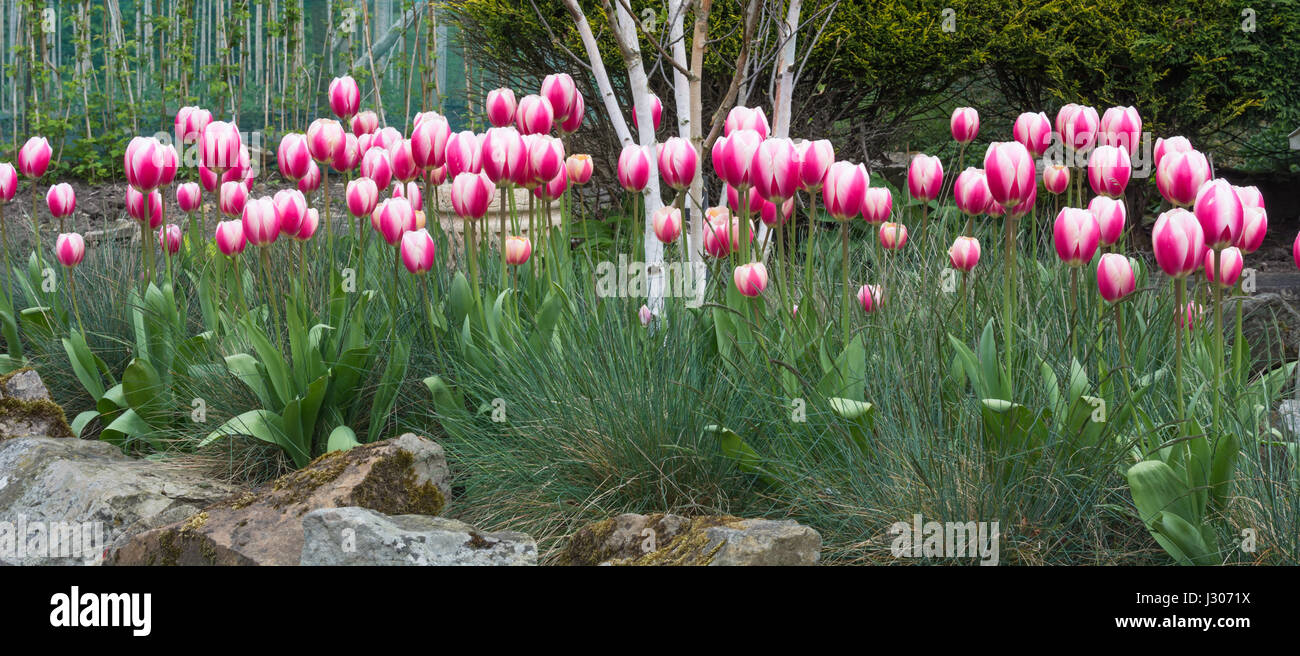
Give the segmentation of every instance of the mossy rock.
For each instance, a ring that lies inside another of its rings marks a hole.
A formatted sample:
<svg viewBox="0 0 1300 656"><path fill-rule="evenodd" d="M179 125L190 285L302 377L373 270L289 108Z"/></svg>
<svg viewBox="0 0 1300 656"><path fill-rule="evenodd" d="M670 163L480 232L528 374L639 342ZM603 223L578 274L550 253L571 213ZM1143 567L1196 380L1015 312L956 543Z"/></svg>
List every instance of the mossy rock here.
<svg viewBox="0 0 1300 656"><path fill-rule="evenodd" d="M234 564L292 565L299 563L303 542L303 516L316 509L359 506L388 515L440 515L450 494L449 473L442 448L434 442L408 433L398 438L322 455L298 471L287 475L251 493L237 495L210 506L188 520L140 535L113 554L111 564L217 565Z"/></svg>

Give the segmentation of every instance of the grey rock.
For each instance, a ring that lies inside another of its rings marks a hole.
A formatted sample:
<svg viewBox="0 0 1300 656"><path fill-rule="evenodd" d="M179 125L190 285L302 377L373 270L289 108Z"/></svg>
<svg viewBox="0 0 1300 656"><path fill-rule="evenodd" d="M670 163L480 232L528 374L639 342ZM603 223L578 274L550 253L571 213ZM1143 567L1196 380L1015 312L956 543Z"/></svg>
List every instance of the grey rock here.
<svg viewBox="0 0 1300 656"><path fill-rule="evenodd" d="M344 507L318 510L307 513L302 520L304 540L300 563L304 566L402 565L425 566L536 566L538 553L535 541L528 535L516 532L483 533L458 520L422 515L388 516L366 508Z"/></svg>
<svg viewBox="0 0 1300 656"><path fill-rule="evenodd" d="M1223 315L1225 338L1230 344L1235 330L1235 315L1239 303L1243 314L1243 336L1249 345L1252 358L1251 371L1256 372L1278 366L1282 359L1293 360L1300 356L1300 313L1294 304L1279 293L1258 293L1253 295L1225 300ZM1212 321L1212 315L1208 311L1204 321Z"/></svg>
<svg viewBox="0 0 1300 656"><path fill-rule="evenodd" d="M236 493L238 489L190 472L170 470L156 463L129 458L112 445L104 442L62 438L17 438L0 441L0 560L10 564L73 565L102 563L105 551L143 531L188 517L206 505ZM62 549L53 548L52 533L60 533ZM19 537L25 537L27 548L18 550Z"/></svg>
<svg viewBox="0 0 1300 656"><path fill-rule="evenodd" d="M0 398L8 398L26 402L42 400L50 401L51 397L38 372L33 369L25 368L16 371L4 379L0 386Z"/></svg>

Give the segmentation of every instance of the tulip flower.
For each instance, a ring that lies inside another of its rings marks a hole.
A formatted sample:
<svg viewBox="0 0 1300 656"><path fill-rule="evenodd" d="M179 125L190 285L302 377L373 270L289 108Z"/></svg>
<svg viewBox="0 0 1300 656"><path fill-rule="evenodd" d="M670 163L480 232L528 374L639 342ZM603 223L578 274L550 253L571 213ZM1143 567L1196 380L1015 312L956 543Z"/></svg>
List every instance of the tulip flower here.
<svg viewBox="0 0 1300 656"><path fill-rule="evenodd" d="M831 216L840 221L848 221L860 212L868 184L868 178L865 166L843 161L839 161L832 164L826 175L822 194L824 207Z"/></svg>
<svg viewBox="0 0 1300 656"><path fill-rule="evenodd" d="M163 251L170 255L174 255L179 251L182 240L182 235L180 227L176 224L167 224L160 228L157 234L158 242Z"/></svg>
<svg viewBox="0 0 1300 656"><path fill-rule="evenodd" d="M1059 195L1065 192L1068 188L1070 177L1069 168L1060 164L1054 164L1046 167L1043 172L1043 183L1045 188L1051 193L1055 195Z"/></svg>
<svg viewBox="0 0 1300 656"><path fill-rule="evenodd" d="M319 165L325 165L332 162L338 150L344 143L344 132L340 123L335 119L318 118L309 125L306 135L307 144L312 157Z"/></svg>
<svg viewBox="0 0 1300 656"><path fill-rule="evenodd" d="M537 186L533 190L534 196L546 203L553 201L561 197L568 186L567 177L563 170L562 170L550 180Z"/></svg>
<svg viewBox="0 0 1300 656"><path fill-rule="evenodd" d="M649 307L643 304L638 311L638 316L640 321L643 326L649 326L655 316L653 312L649 308Z"/></svg>
<svg viewBox="0 0 1300 656"><path fill-rule="evenodd" d="M275 242L280 232L280 217L273 199L267 195L261 198L248 200L244 206L241 218L244 235L253 246L267 246Z"/></svg>
<svg viewBox="0 0 1300 656"><path fill-rule="evenodd" d="M219 250L226 256L233 256L243 252L247 244L242 225L242 221L236 220L218 222L215 234L215 240Z"/></svg>
<svg viewBox="0 0 1300 656"><path fill-rule="evenodd" d="M0 202L9 202L13 200L16 194L18 185L17 172L13 165L7 161L0 164Z"/></svg>
<svg viewBox="0 0 1300 656"><path fill-rule="evenodd" d="M505 127L514 123L517 106L517 102L513 91L508 88L498 88L488 92L485 103L486 114L490 124L495 127Z"/></svg>
<svg viewBox="0 0 1300 656"><path fill-rule="evenodd" d="M969 167L957 176L953 189L955 202L959 210L964 214L971 217L984 214L992 199L985 174L982 170L973 167Z"/></svg>
<svg viewBox="0 0 1300 656"><path fill-rule="evenodd" d="M147 217L144 203L145 195L129 186L126 193L125 205L128 216L134 220L143 222L148 221L148 229L157 229L163 222L162 210L162 195L156 191L148 193L149 203L148 213Z"/></svg>
<svg viewBox="0 0 1300 656"><path fill-rule="evenodd" d="M887 250L897 250L902 248L905 244L907 240L907 230L906 226L900 223L890 222L885 222L880 225L879 234L880 243Z"/></svg>
<svg viewBox="0 0 1300 656"><path fill-rule="evenodd" d="M659 150L658 163L661 179L670 187L679 191L689 188L697 173L698 167L698 155L693 145L688 141L679 137L670 137Z"/></svg>
<svg viewBox="0 0 1300 656"><path fill-rule="evenodd" d="M403 139L403 133L392 126L385 126L375 132L372 137L371 146L383 149L388 149L395 143Z"/></svg>
<svg viewBox="0 0 1300 656"><path fill-rule="evenodd" d="M1005 207L1013 206L1023 201L1036 189L1035 168L1034 162L1025 146L1017 142L994 142L989 145L984 162L984 170L990 193L995 202Z"/></svg>
<svg viewBox="0 0 1300 656"><path fill-rule="evenodd" d="M1203 257L1204 269L1207 281L1218 284L1224 287L1231 287L1235 285L1242 272L1244 263L1241 251L1235 247L1228 247L1219 252L1219 257L1223 274L1221 280L1217 273L1219 268L1215 263L1215 251L1207 248Z"/></svg>
<svg viewBox="0 0 1300 656"><path fill-rule="evenodd" d="M218 205L220 213L229 217L241 217L249 197L248 188L238 182L224 182L220 189Z"/></svg>
<svg viewBox="0 0 1300 656"><path fill-rule="evenodd" d="M624 146L618 161L617 172L620 185L627 191L631 193L640 193L648 184L651 164L643 148L634 144L629 144Z"/></svg>
<svg viewBox="0 0 1300 656"><path fill-rule="evenodd" d="M882 288L878 285L862 285L857 292L856 297L864 312L871 313L880 307L882 300Z"/></svg>
<svg viewBox="0 0 1300 656"><path fill-rule="evenodd" d="M357 114L360 103L360 90L356 81L350 76L345 76L332 79L328 87L328 96L331 109L340 120L347 121Z"/></svg>
<svg viewBox="0 0 1300 656"><path fill-rule="evenodd" d="M423 197L418 184L413 181L403 184L399 182L394 182L390 191L390 197L407 199L417 213L423 211Z"/></svg>
<svg viewBox="0 0 1300 656"><path fill-rule="evenodd" d="M388 149L393 177L404 182L410 182L419 176L420 168L416 162L413 154L410 140L400 139L391 144Z"/></svg>
<svg viewBox="0 0 1300 656"><path fill-rule="evenodd" d="M555 120L555 112L549 100L539 95L530 94L520 100L516 112L515 121L518 131L522 134L546 134L550 132Z"/></svg>
<svg viewBox="0 0 1300 656"><path fill-rule="evenodd" d="M196 183L191 182L178 185L176 191L176 198L178 207L184 212L189 213L196 211L200 209L202 198L202 191L200 186Z"/></svg>
<svg viewBox="0 0 1300 656"><path fill-rule="evenodd" d="M481 169L481 157L482 147L479 141L479 137L470 131L463 131L451 135L448 139L445 156L448 177L454 180L462 172L478 173Z"/></svg>
<svg viewBox="0 0 1300 656"><path fill-rule="evenodd" d="M1194 203L1200 188L1210 177L1210 170L1208 161L1204 155L1196 150L1167 152L1157 165L1156 174L1157 187L1164 199L1176 206L1187 207Z"/></svg>
<svg viewBox="0 0 1300 656"><path fill-rule="evenodd" d="M445 117L435 112L420 121L412 131L410 140L412 155L417 166L422 169L439 168L445 164L446 146L451 134L449 123Z"/></svg>
<svg viewBox="0 0 1300 656"><path fill-rule="evenodd" d="M1244 212L1243 228L1234 245L1246 254L1252 253L1259 249L1267 231L1268 224L1266 210L1261 207L1251 207L1247 206Z"/></svg>
<svg viewBox="0 0 1300 656"><path fill-rule="evenodd" d="M870 224L882 224L888 221L892 213L892 194L888 188L880 187L866 187L864 194L861 210L864 219Z"/></svg>
<svg viewBox="0 0 1300 656"><path fill-rule="evenodd" d="M1117 253L1107 253L1102 255L1099 261L1096 274L1098 287L1102 297L1109 302L1114 303L1126 297L1134 292L1136 287L1136 281L1130 260L1124 255Z"/></svg>
<svg viewBox="0 0 1300 656"><path fill-rule="evenodd" d="M165 147L156 139L145 137L136 137L131 140L126 149L124 157L124 168L128 184L139 191L150 191L164 184L164 180L168 175L168 167L172 168L170 176L174 177L175 166L171 164L169 156L165 151Z"/></svg>
<svg viewBox="0 0 1300 656"><path fill-rule="evenodd" d="M751 263L738 266L734 269L733 279L737 289L742 295L749 297L756 297L764 291L768 282L768 275L765 265L761 262L751 262Z"/></svg>
<svg viewBox="0 0 1300 656"><path fill-rule="evenodd" d="M388 188L393 178L393 171L389 150L373 148L362 157L360 168L361 176L372 179L378 188Z"/></svg>
<svg viewBox="0 0 1300 656"><path fill-rule="evenodd" d="M820 190L823 186L827 173L834 161L834 151L833 146L829 140L822 139L817 141L803 141L796 145L800 170L801 185L803 189L811 193Z"/></svg>
<svg viewBox="0 0 1300 656"><path fill-rule="evenodd" d="M740 214L747 213L751 215L760 213L765 202L763 198L756 193L753 189L747 189L742 193L735 188L729 185L724 185L727 198L727 207L733 212Z"/></svg>
<svg viewBox="0 0 1300 656"><path fill-rule="evenodd" d="M46 200L51 215L61 219L72 215L76 208L76 198L74 189L68 183L60 183L50 187L47 193Z"/></svg>
<svg viewBox="0 0 1300 656"><path fill-rule="evenodd" d="M20 149L17 155L17 164L19 172L28 179L38 179L45 174L52 156L52 149L45 137L30 137Z"/></svg>
<svg viewBox="0 0 1300 656"><path fill-rule="evenodd" d="M1293 243L1293 262L1296 264L1297 268L1300 268L1300 234L1297 234L1297 237Z"/></svg>
<svg viewBox="0 0 1300 656"><path fill-rule="evenodd" d="M1067 149L1077 152L1085 152L1092 148L1095 143L1100 125L1100 120L1096 110L1091 107L1075 105L1068 105L1058 113L1057 122L1057 127L1063 143Z"/></svg>
<svg viewBox="0 0 1300 656"><path fill-rule="evenodd" d="M1090 155L1087 168L1089 184L1095 193L1113 198L1121 198L1131 175L1131 164L1127 150L1116 146L1104 145L1095 148Z"/></svg>
<svg viewBox="0 0 1300 656"><path fill-rule="evenodd" d="M980 125L979 114L973 107L959 107L953 110L950 121L950 128L953 139L964 146L975 139L978 134Z"/></svg>
<svg viewBox="0 0 1300 656"><path fill-rule="evenodd" d="M1223 249L1235 242L1241 233L1244 221L1244 209L1241 201L1230 184L1222 179L1215 179L1202 185L1196 194L1193 211L1203 231L1207 247L1217 250Z"/></svg>
<svg viewBox="0 0 1300 656"><path fill-rule="evenodd" d="M176 143L197 143L206 127L212 122L212 116L209 111L196 106L187 106L179 109L175 117L174 122Z"/></svg>
<svg viewBox="0 0 1300 656"><path fill-rule="evenodd" d="M1090 202L1088 210L1096 220L1100 229L1100 244L1110 246L1117 242L1124 229L1126 221L1126 208L1123 202L1106 196L1097 196Z"/></svg>
<svg viewBox="0 0 1300 656"><path fill-rule="evenodd" d="M980 242L976 238L965 236L958 236L948 251L951 266L955 269L966 273L971 271L978 264L981 254Z"/></svg>
<svg viewBox="0 0 1300 656"><path fill-rule="evenodd" d="M428 169L426 173L426 179L429 185L440 186L446 182L447 176L447 170L444 164L444 166Z"/></svg>
<svg viewBox="0 0 1300 656"><path fill-rule="evenodd" d="M1166 154L1194 151L1194 149L1191 143L1187 138L1180 136L1176 136L1168 139L1158 138L1153 150L1153 162L1157 169Z"/></svg>
<svg viewBox="0 0 1300 656"><path fill-rule="evenodd" d="M755 154L758 150L763 140L757 131L746 129L740 129L728 136L720 155L723 171L719 172L719 177L737 188L750 186L751 182L750 176Z"/></svg>
<svg viewBox="0 0 1300 656"><path fill-rule="evenodd" d="M57 236L55 251L57 261L65 267L70 268L77 266L84 259L85 251L85 245L82 236L76 233L63 233Z"/></svg>
<svg viewBox="0 0 1300 656"><path fill-rule="evenodd" d="M941 162L938 157L917 154L912 159L909 165L907 182L910 195L916 200L931 201L938 197L943 178L943 170Z"/></svg>
<svg viewBox="0 0 1300 656"><path fill-rule="evenodd" d="M586 114L585 102L581 94L575 94L574 103L567 118L562 121L560 127L560 131L564 134L571 134L577 131L581 126Z"/></svg>
<svg viewBox="0 0 1300 656"><path fill-rule="evenodd" d="M591 178L593 171L593 164L591 156L586 154L575 154L569 156L566 160L566 168L569 182L575 185L585 185Z"/></svg>
<svg viewBox="0 0 1300 656"><path fill-rule="evenodd" d="M415 222L414 209L408 200L403 198L390 198L380 203L373 214L372 219L378 226L379 233L390 246L398 247L403 234L411 228Z"/></svg>
<svg viewBox="0 0 1300 656"><path fill-rule="evenodd" d="M777 228L784 225L793 215L794 203L794 198L787 199L779 205L761 198L757 197L761 205L758 210L759 217L765 225L771 228ZM778 248L784 249L783 242L778 241Z"/></svg>
<svg viewBox="0 0 1300 656"><path fill-rule="evenodd" d="M682 219L680 210L671 206L663 206L651 213L651 220L654 234L663 244L673 243L680 236L682 229Z"/></svg>
<svg viewBox="0 0 1300 656"><path fill-rule="evenodd" d="M578 94L575 82L568 73L556 73L545 76L540 88L540 95L547 99L553 110L555 119L562 122L567 119L577 103Z"/></svg>
<svg viewBox="0 0 1300 656"><path fill-rule="evenodd" d="M306 195L314 192L319 189L322 183L322 177L321 168L313 161L309 167L308 174L297 183L297 188Z"/></svg>
<svg viewBox="0 0 1300 656"><path fill-rule="evenodd" d="M1264 201L1260 190L1255 186L1233 186L1233 190L1236 192L1244 207L1248 209L1252 208L1265 209Z"/></svg>
<svg viewBox="0 0 1300 656"><path fill-rule="evenodd" d="M476 219L481 218L485 215L494 195L496 187L489 177L484 173L477 174L465 172L456 176L451 186L451 199L453 210L458 216L468 219Z"/></svg>
<svg viewBox="0 0 1300 656"><path fill-rule="evenodd" d="M527 262L531 256L532 248L531 242L527 237L510 235L506 237L504 248L504 254L505 260L508 265L515 266L521 265Z"/></svg>
<svg viewBox="0 0 1300 656"><path fill-rule="evenodd" d="M563 143L560 139L546 135L535 135L529 143L526 154L526 170L529 183L539 185L547 184L552 182L565 171L565 156Z"/></svg>
<svg viewBox="0 0 1300 656"><path fill-rule="evenodd" d="M367 110L357 113L351 120L350 125L354 136L359 138L363 135L372 134L378 130L379 118L375 112Z"/></svg>
<svg viewBox="0 0 1300 656"><path fill-rule="evenodd" d="M330 165L336 170L342 172L349 172L357 168L360 162L362 154L358 139L350 133L345 133L343 143L336 153Z"/></svg>
<svg viewBox="0 0 1300 656"><path fill-rule="evenodd" d="M742 239L741 220L730 215L725 208L711 208L705 213L708 221L704 234L704 245L705 253L714 258L724 257L740 249L743 243ZM746 231L749 236L749 242L753 243L754 231L751 229Z"/></svg>
<svg viewBox="0 0 1300 656"><path fill-rule="evenodd" d="M280 220L280 233L290 236L296 234L300 229L302 221L306 218L308 207L306 198L300 190L286 190L279 190L273 198Z"/></svg>
<svg viewBox="0 0 1300 656"><path fill-rule="evenodd" d="M219 175L239 164L242 147L241 137L238 128L234 124L220 121L213 121L203 131L200 138L201 163L211 171Z"/></svg>
<svg viewBox="0 0 1300 656"><path fill-rule="evenodd" d="M752 108L737 106L731 109L724 123L724 135L729 136L738 131L745 130L752 130L758 133L760 140L766 139L770 132L770 126L762 108Z"/></svg>
<svg viewBox="0 0 1300 656"><path fill-rule="evenodd" d="M661 123L663 108L661 100L653 94L649 94L648 97L650 105L650 109L653 131L657 132L660 127ZM636 107L634 107L632 113L632 124L634 129L639 129Z"/></svg>
<svg viewBox="0 0 1300 656"><path fill-rule="evenodd" d="M301 223L297 232L289 236L298 241L303 242L310 240L314 235L318 228L320 220L318 210L314 208L310 208ZM302 251L300 251L300 258L302 255Z"/></svg>
<svg viewBox="0 0 1300 656"><path fill-rule="evenodd" d="M1203 232L1193 213L1181 208L1176 208L1163 213L1158 217L1152 232L1152 246L1157 263L1165 274L1175 278L1181 278L1193 273L1199 268L1205 245Z"/></svg>
<svg viewBox="0 0 1300 656"><path fill-rule="evenodd" d="M1097 249L1100 238L1100 227L1096 218L1087 210L1066 207L1062 209L1056 219L1054 226L1054 243L1059 258L1066 264L1073 267L1078 267L1090 262Z"/></svg>
<svg viewBox="0 0 1300 656"><path fill-rule="evenodd" d="M1033 157L1038 157L1047 151L1051 144L1052 138L1052 125L1045 113L1026 112L1019 115L1013 126L1013 139L1024 146Z"/></svg>
<svg viewBox="0 0 1300 656"><path fill-rule="evenodd" d="M802 183L800 162L792 140L779 138L770 138L760 142L751 159L749 167L750 182L760 196L772 203L782 203L787 199L792 198Z"/></svg>
<svg viewBox="0 0 1300 656"><path fill-rule="evenodd" d="M1108 108L1100 119L1099 126L1101 141L1104 145L1121 148L1129 155L1133 154L1136 150L1141 137L1142 121L1135 107L1117 107Z"/></svg>
<svg viewBox="0 0 1300 656"><path fill-rule="evenodd" d="M436 252L436 244L425 228L407 232L402 236L400 248L402 262L409 272L416 274L423 274L431 270L434 264Z"/></svg>

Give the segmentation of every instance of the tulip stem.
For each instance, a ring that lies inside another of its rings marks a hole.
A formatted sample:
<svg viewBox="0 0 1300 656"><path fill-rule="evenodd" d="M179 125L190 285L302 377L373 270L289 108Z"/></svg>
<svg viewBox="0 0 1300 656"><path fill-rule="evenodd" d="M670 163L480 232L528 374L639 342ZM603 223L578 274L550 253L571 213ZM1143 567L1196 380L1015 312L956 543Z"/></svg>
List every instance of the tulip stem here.
<svg viewBox="0 0 1300 656"><path fill-rule="evenodd" d="M1016 265L1015 242L1015 220L1010 214L1011 208L1007 206L1005 222L1005 241L1006 275L1004 287L1004 339L1006 351L1006 370L1008 383L1013 380L1012 362L1013 358L1013 300L1015 285Z"/></svg>
<svg viewBox="0 0 1300 656"><path fill-rule="evenodd" d="M268 250L268 246L259 246L262 267L266 285L266 301L271 310L274 320L275 331L274 342L278 345L282 336L280 316L278 305L273 297L273 285L270 273L270 259Z"/></svg>
<svg viewBox="0 0 1300 656"><path fill-rule="evenodd" d="M433 307L430 301L427 289L428 285L426 275L420 275L421 291L426 311L426 318L428 322L430 334L434 342L435 352L438 341L438 337L434 319L434 312Z"/></svg>
<svg viewBox="0 0 1300 656"><path fill-rule="evenodd" d="M40 235L38 212L38 180L33 180L32 185L32 208L31 217L36 249L38 263L43 267L44 263Z"/></svg>
<svg viewBox="0 0 1300 656"><path fill-rule="evenodd" d="M12 269L10 263L10 249L7 234L7 224L4 219L4 204L0 201L0 236L3 240L3 260L5 271L6 297L10 312L14 311L12 306L13 302L12 285Z"/></svg>
<svg viewBox="0 0 1300 656"><path fill-rule="evenodd" d="M813 289L813 265L815 260L816 240L816 199L817 193L809 190L808 236L804 270L805 286L807 287L806 294L810 293Z"/></svg>
<svg viewBox="0 0 1300 656"><path fill-rule="evenodd" d="M1117 342L1117 348L1119 352L1121 366L1127 395L1130 399L1132 396L1132 391L1129 374L1129 366L1125 346L1124 323L1123 312L1120 304L1116 303L1113 308L1116 322Z"/></svg>
<svg viewBox="0 0 1300 656"><path fill-rule="evenodd" d="M462 219L464 241L466 246L464 250L473 286L476 307L480 303L480 292L478 262L475 234L475 225L473 219L467 217Z"/></svg>
<svg viewBox="0 0 1300 656"><path fill-rule="evenodd" d="M1071 292L1069 333L1070 339L1071 356L1072 360L1077 359L1077 343L1078 321L1077 311L1078 281L1079 267L1075 266L1071 266Z"/></svg>
<svg viewBox="0 0 1300 656"><path fill-rule="evenodd" d="M1223 297L1223 287L1221 283L1223 279L1222 260L1223 249L1217 248L1213 250L1214 264L1214 281L1215 341L1215 357L1214 368L1215 380L1213 414L1214 423L1216 434L1221 428L1220 422L1221 414L1221 402L1223 391L1224 344L1222 307Z"/></svg>
<svg viewBox="0 0 1300 656"><path fill-rule="evenodd" d="M1178 406L1179 434L1180 438L1186 429L1185 425L1186 415L1184 396L1183 365L1183 348L1184 334L1189 320L1186 314L1187 309L1184 304L1185 290L1185 277L1179 277L1174 281L1175 287L1175 336L1176 342L1175 361L1176 396Z"/></svg>
<svg viewBox="0 0 1300 656"><path fill-rule="evenodd" d="M847 349L851 333L849 321L852 293L849 282L849 229L848 220L841 221L842 263L843 301L842 303L841 318L843 338L843 346Z"/></svg>

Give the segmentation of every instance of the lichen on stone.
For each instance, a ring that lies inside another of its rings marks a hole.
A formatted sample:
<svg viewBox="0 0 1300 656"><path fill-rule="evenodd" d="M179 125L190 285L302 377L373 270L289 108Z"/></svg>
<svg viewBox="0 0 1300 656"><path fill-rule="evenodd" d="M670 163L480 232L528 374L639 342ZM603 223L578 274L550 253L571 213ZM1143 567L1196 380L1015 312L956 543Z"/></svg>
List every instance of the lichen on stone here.
<svg viewBox="0 0 1300 656"><path fill-rule="evenodd" d="M378 459L373 465L363 481L352 490L353 504L389 515L415 514L437 516L445 508L445 496L432 481L418 482L414 469L414 457L409 451L399 450L391 456Z"/></svg>
<svg viewBox="0 0 1300 656"><path fill-rule="evenodd" d="M0 403L0 423L10 418L21 420L28 418L47 419L52 425L46 437L67 438L75 437L67 421L64 411L58 404L46 399L27 401L10 398L1 398ZM0 439L8 439L15 436L0 434Z"/></svg>

